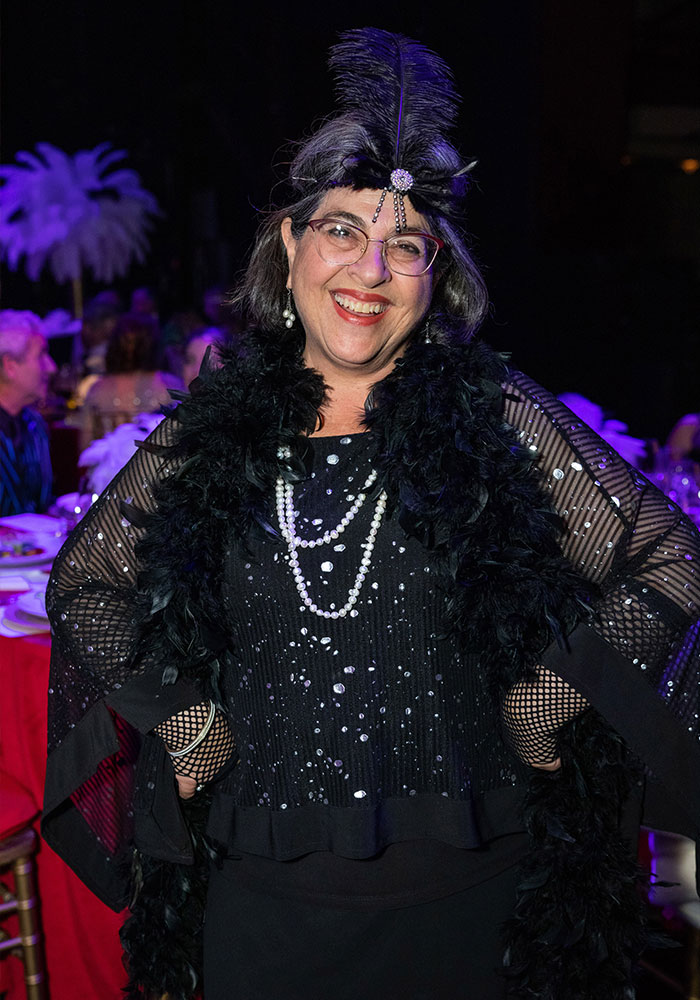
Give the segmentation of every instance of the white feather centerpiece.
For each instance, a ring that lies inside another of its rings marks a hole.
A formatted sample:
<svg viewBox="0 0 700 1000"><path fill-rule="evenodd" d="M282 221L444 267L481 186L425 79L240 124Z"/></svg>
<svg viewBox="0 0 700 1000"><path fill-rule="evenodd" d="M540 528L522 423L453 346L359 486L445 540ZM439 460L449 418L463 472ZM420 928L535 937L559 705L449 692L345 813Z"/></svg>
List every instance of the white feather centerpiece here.
<svg viewBox="0 0 700 1000"><path fill-rule="evenodd" d="M87 490L97 495L101 494L115 476L133 456L137 449L137 442L145 439L158 425L164 418L163 414L144 413L135 417L133 421L122 424L105 436L92 442L80 455L78 466L86 470Z"/></svg>
<svg viewBox="0 0 700 1000"><path fill-rule="evenodd" d="M576 415L618 452L624 460L637 468L645 457L647 446L645 440L631 436L628 432L628 425L617 419L606 418L603 408L585 397L577 393L566 392L560 394L558 398Z"/></svg>
<svg viewBox="0 0 700 1000"><path fill-rule="evenodd" d="M17 270L24 256L27 276L35 281L46 264L57 282L74 282L74 293L85 268L97 281L109 283L116 277L124 275L134 259L142 263L149 245L146 235L151 226L151 218L161 214L155 197L141 186L140 176L133 170L125 168L110 169L128 155L122 150L113 150L108 142L89 150L82 150L72 156L48 143L37 143L36 152L21 151L16 154L16 165L0 165L0 252L11 270Z"/></svg>

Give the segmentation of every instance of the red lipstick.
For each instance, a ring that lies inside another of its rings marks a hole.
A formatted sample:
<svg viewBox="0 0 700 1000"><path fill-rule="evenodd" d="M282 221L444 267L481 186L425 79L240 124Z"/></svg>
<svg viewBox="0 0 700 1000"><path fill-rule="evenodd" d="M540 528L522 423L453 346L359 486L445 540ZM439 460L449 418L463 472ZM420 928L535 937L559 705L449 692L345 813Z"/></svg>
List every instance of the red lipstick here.
<svg viewBox="0 0 700 1000"><path fill-rule="evenodd" d="M386 311L386 307L375 313L357 313L343 307L336 299L335 295L365 303L375 303L387 307L391 305L390 301L382 295L354 289L337 288L332 290L330 294L333 305L339 316L348 322L364 326L373 324L380 321Z"/></svg>

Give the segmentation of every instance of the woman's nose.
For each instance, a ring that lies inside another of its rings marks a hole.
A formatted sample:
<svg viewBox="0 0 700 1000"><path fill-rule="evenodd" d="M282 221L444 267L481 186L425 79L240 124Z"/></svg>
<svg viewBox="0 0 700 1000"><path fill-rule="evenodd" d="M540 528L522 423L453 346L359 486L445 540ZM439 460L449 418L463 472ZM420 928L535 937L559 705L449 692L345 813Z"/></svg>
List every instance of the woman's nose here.
<svg viewBox="0 0 700 1000"><path fill-rule="evenodd" d="M364 254L353 264L348 266L348 272L354 276L367 287L374 287L390 279L391 273L386 262L383 241L377 240L369 240Z"/></svg>

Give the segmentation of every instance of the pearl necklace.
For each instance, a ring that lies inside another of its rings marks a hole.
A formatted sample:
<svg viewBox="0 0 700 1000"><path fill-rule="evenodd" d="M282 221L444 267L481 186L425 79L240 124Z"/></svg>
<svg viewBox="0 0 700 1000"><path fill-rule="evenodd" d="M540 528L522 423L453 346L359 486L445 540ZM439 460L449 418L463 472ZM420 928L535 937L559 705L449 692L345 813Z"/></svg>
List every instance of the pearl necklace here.
<svg viewBox="0 0 700 1000"><path fill-rule="evenodd" d="M372 470L355 501L336 527L326 531L323 535L311 540L301 539L296 533L293 485L285 483L281 475L276 482L276 501L277 515L281 533L287 544L289 554L288 560L296 586L305 608L320 617L334 619L346 617L356 603L368 572L377 535L387 503L387 493L382 490L378 498L369 533L363 546L364 554L346 603L338 610L329 611L319 608L308 593L298 559L298 548L312 548L335 541L354 518L366 500L367 492L377 478L376 470ZM289 449L283 447L277 452L280 459L290 457Z"/></svg>

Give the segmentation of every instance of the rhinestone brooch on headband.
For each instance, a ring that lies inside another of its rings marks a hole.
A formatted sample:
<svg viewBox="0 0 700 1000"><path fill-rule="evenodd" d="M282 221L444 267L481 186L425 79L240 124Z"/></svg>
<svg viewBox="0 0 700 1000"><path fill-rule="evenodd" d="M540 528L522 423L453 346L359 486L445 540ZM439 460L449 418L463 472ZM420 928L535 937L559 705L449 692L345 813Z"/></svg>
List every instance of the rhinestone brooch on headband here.
<svg viewBox="0 0 700 1000"><path fill-rule="evenodd" d="M390 177L391 185L390 189L401 193L405 193L413 186L414 180L413 176L406 170L399 168L392 171Z"/></svg>
<svg viewBox="0 0 700 1000"><path fill-rule="evenodd" d="M387 193L391 192L393 196L394 217L396 232L398 233L407 228L404 200L404 194L410 190L414 183L414 178L406 169L398 168L392 171L390 175L390 185L383 189L376 209L372 219L373 224L377 219L380 213Z"/></svg>

